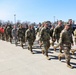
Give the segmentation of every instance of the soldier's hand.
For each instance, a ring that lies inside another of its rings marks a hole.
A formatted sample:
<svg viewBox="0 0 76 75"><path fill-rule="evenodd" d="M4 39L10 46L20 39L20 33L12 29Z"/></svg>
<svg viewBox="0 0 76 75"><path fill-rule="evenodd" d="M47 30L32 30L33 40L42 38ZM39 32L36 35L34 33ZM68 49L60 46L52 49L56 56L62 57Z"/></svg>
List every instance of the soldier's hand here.
<svg viewBox="0 0 76 75"><path fill-rule="evenodd" d="M54 51L56 51L56 47L54 45L53 49L54 47Z"/></svg>

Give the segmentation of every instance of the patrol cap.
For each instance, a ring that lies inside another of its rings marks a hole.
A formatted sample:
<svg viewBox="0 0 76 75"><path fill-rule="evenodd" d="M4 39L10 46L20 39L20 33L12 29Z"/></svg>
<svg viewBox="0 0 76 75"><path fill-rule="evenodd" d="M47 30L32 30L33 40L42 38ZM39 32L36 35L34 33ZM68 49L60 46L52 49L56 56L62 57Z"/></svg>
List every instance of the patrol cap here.
<svg viewBox="0 0 76 75"><path fill-rule="evenodd" d="M60 22L62 22L62 20L57 21Z"/></svg>
<svg viewBox="0 0 76 75"><path fill-rule="evenodd" d="M70 26L70 24L66 23L65 26Z"/></svg>

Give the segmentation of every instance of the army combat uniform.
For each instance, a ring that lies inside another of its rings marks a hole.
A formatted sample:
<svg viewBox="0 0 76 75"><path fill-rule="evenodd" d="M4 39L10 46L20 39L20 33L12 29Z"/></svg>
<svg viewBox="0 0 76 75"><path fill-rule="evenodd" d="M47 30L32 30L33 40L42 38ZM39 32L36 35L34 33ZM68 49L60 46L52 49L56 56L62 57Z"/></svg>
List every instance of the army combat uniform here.
<svg viewBox="0 0 76 75"><path fill-rule="evenodd" d="M27 39L28 43L28 50L30 50L33 55L33 53L32 48L34 40L34 36L33 31L32 29L27 29L25 35L25 39Z"/></svg>
<svg viewBox="0 0 76 75"><path fill-rule="evenodd" d="M74 39L76 45L76 30L75 28L74 35Z"/></svg>
<svg viewBox="0 0 76 75"><path fill-rule="evenodd" d="M58 58L59 56L59 60L61 60L61 57L64 57L65 55L67 66L71 68L73 67L70 65L70 58L71 60L70 55L71 46L71 42L73 39L71 39L71 41L69 36L68 30L64 29L61 33L60 36L59 43L56 47L55 45L55 48L59 47L60 43L62 46L63 51L64 49L64 53L59 54Z"/></svg>
<svg viewBox="0 0 76 75"><path fill-rule="evenodd" d="M76 44L76 28L74 32L74 36L75 46ZM72 49L74 50L71 50L71 51L73 55L75 51L76 53L76 49Z"/></svg>
<svg viewBox="0 0 76 75"><path fill-rule="evenodd" d="M48 59L49 59L48 56L48 50L50 46L50 29L45 27L43 27L40 34L41 34L40 37L40 38L43 43L43 47L44 47L42 51L43 55L45 52L45 54L47 58Z"/></svg>
<svg viewBox="0 0 76 75"><path fill-rule="evenodd" d="M60 34L63 29L63 26L61 26L57 25L54 30L53 33L53 40L54 42L57 38L57 42L59 42ZM62 54L62 48L60 44L60 51Z"/></svg>

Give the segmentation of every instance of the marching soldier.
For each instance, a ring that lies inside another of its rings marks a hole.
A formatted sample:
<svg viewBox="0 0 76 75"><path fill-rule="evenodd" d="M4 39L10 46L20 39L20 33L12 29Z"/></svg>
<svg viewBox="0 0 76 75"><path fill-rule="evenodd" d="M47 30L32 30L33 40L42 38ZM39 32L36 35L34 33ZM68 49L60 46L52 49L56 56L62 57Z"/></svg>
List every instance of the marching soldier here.
<svg viewBox="0 0 76 75"><path fill-rule="evenodd" d="M76 28L74 32L74 36L75 46L76 44Z"/></svg>
<svg viewBox="0 0 76 75"><path fill-rule="evenodd" d="M62 21L63 20L59 20L58 23L58 24L55 28L53 34L53 40L51 40L55 42L56 38L58 43L59 40L61 31L63 30ZM60 51L62 54L62 47L60 45Z"/></svg>
<svg viewBox="0 0 76 75"><path fill-rule="evenodd" d="M29 25L27 30L26 31L25 35L25 39L27 39L28 43L28 50L30 50L33 55L33 51L32 48L34 40L35 40L34 37L35 36L33 32L34 32L31 26L32 25Z"/></svg>
<svg viewBox="0 0 76 75"><path fill-rule="evenodd" d="M72 44L73 42L72 38L73 30L72 23L73 25L72 20L73 19L69 19L68 22L70 26L70 27L68 31L71 42ZM70 51L72 52L73 55L76 50L74 49Z"/></svg>
<svg viewBox="0 0 76 75"><path fill-rule="evenodd" d="M50 46L50 28L49 30L48 25L49 24L45 23L43 28L41 29L40 38L43 43L43 47L45 48L42 49L42 53L45 54L47 59L49 60L48 54L48 50Z"/></svg>
<svg viewBox="0 0 76 75"><path fill-rule="evenodd" d="M43 22L39 29L39 35L38 33L39 39L39 41L40 49L43 44L41 38L40 40L40 35L42 34L40 34L42 29L44 26L44 22Z"/></svg>
<svg viewBox="0 0 76 75"><path fill-rule="evenodd" d="M69 34L68 31L70 27L70 25L68 24L66 24L64 29L63 30L60 35L59 44L56 46L53 47L56 48L60 46L58 45L62 45L62 47L64 51L64 53L59 54L58 58L59 58L60 61L62 57L65 57L66 59L67 66L70 68L74 68L70 65L70 61L71 57L70 56L71 44L73 44L72 41L73 39L70 40Z"/></svg>
<svg viewBox="0 0 76 75"><path fill-rule="evenodd" d="M75 46L76 44L76 28L74 32L74 36ZM71 50L72 54L73 54L73 56L76 51L76 49L72 49L74 50Z"/></svg>
<svg viewBox="0 0 76 75"><path fill-rule="evenodd" d="M35 29L33 25L31 25L31 27L33 34L33 39L34 37L33 42L34 42L36 38L36 33Z"/></svg>
<svg viewBox="0 0 76 75"><path fill-rule="evenodd" d="M53 39L53 33L55 26L53 24L50 30L50 35L52 39L52 43L51 41L52 46L54 46L54 42L55 42Z"/></svg>
<svg viewBox="0 0 76 75"><path fill-rule="evenodd" d="M19 25L18 34L18 39L21 43L21 47L23 48L23 44L25 41L25 37L24 32L25 34L22 24Z"/></svg>

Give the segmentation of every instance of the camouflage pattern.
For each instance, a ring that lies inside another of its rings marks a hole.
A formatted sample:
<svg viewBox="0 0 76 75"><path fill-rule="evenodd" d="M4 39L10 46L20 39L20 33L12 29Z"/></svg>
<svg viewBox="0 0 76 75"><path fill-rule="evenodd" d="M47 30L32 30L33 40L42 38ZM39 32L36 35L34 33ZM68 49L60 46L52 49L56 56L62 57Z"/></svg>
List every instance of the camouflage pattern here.
<svg viewBox="0 0 76 75"><path fill-rule="evenodd" d="M5 34L6 38L6 41L10 41L11 44L12 42L12 32L11 34L12 30L12 26L11 25L7 25L6 29L5 27L5 32L6 36Z"/></svg>
<svg viewBox="0 0 76 75"><path fill-rule="evenodd" d="M65 56L67 64L68 65L70 66L70 55L71 45L73 38L71 41L69 35L68 30L64 29L61 33L60 36L59 43L55 48L59 47L59 45L62 45L62 49L64 50L64 55L63 53L59 55L59 58Z"/></svg>
<svg viewBox="0 0 76 75"><path fill-rule="evenodd" d="M31 52L32 53L33 53L32 48L34 40L35 40L34 37L35 36L33 32L35 32L31 29L31 25L30 28L26 30L25 36L25 40L26 38L28 42L28 48Z"/></svg>
<svg viewBox="0 0 76 75"><path fill-rule="evenodd" d="M75 28L74 35L74 39L76 45L76 30Z"/></svg>
<svg viewBox="0 0 76 75"><path fill-rule="evenodd" d="M21 43L21 47L23 47L23 43L25 43L25 28L21 27L23 26L21 24L20 27L18 30L18 41L22 42Z"/></svg>
<svg viewBox="0 0 76 75"><path fill-rule="evenodd" d="M61 30L62 32L63 28L64 27L57 25L54 30L53 34L53 38L58 40L56 41L58 42L59 41Z"/></svg>
<svg viewBox="0 0 76 75"><path fill-rule="evenodd" d="M45 27L43 29L42 27L41 33L39 34L41 34L40 38L43 43L43 47L44 47L42 51L43 55L45 52L46 57L48 57L48 50L50 46L50 29Z"/></svg>

